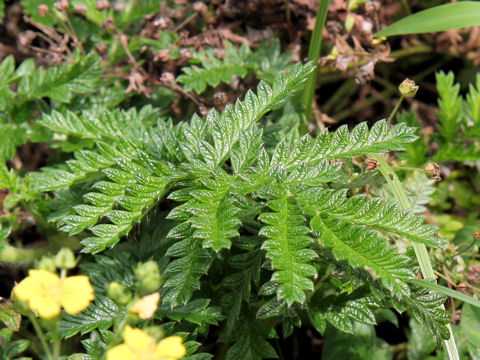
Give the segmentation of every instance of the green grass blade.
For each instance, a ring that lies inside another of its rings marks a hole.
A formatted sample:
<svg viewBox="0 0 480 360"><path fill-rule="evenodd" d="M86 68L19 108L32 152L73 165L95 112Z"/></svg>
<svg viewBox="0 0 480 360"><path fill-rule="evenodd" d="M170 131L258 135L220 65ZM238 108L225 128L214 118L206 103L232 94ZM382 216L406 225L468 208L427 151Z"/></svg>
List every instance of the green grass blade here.
<svg viewBox="0 0 480 360"><path fill-rule="evenodd" d="M480 301L472 297L457 291L448 288L437 284L427 280L421 279L411 279L407 281L418 286L424 287L442 294L457 299L474 306L480 308Z"/></svg>
<svg viewBox="0 0 480 360"><path fill-rule="evenodd" d="M427 9L406 17L398 21L379 32L380 36L387 36L445 31L447 30L480 25L480 2L472 1L462 1L460 2L446 4Z"/></svg>
<svg viewBox="0 0 480 360"><path fill-rule="evenodd" d="M385 179L390 188L394 194L401 207L406 209L411 208L410 202L402 185L395 172L380 154L368 154L368 157L372 157L379 161L380 165L378 169ZM425 245L420 243L420 244L413 242L412 244L418 261L420 266L421 272L424 278L435 280L435 274ZM450 337L448 340L444 340L444 346L450 360L460 360L452 329L451 324L447 324L450 333ZM445 309L442 304L442 309Z"/></svg>
<svg viewBox="0 0 480 360"><path fill-rule="evenodd" d="M331 0L321 0L317 12L315 25L309 45L308 57L308 61L312 61L316 65L320 57L323 30L326 20L329 5ZM309 122L312 110L312 103L314 95L318 69L316 68L310 75L305 85L303 96L305 111L307 122Z"/></svg>

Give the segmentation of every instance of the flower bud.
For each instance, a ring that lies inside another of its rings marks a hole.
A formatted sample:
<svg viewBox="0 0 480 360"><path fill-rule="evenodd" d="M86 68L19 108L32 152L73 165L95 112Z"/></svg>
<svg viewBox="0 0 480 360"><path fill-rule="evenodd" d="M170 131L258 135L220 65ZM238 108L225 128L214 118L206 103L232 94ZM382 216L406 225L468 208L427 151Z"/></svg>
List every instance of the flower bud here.
<svg viewBox="0 0 480 360"><path fill-rule="evenodd" d="M416 94L419 88L419 86L415 84L414 80L406 79L400 84L399 89L401 95L407 98L413 98Z"/></svg>
<svg viewBox="0 0 480 360"><path fill-rule="evenodd" d="M107 17L102 24L102 27L107 30L115 30L115 23L113 18L111 17Z"/></svg>
<svg viewBox="0 0 480 360"><path fill-rule="evenodd" d="M437 182L440 182L441 180L441 171L439 165L435 163L430 163L424 170L426 174L430 175L431 178Z"/></svg>
<svg viewBox="0 0 480 360"><path fill-rule="evenodd" d="M121 305L124 305L128 303L131 299L131 294L119 283L114 281L109 284L107 291L107 295L111 298L117 303Z"/></svg>
<svg viewBox="0 0 480 360"><path fill-rule="evenodd" d="M35 262L35 268L40 270L44 270L52 272L55 272L56 270L56 266L54 258L47 256L41 256L43 257L39 260Z"/></svg>
<svg viewBox="0 0 480 360"><path fill-rule="evenodd" d="M55 257L55 265L60 269L67 269L65 270L71 269L76 267L76 260L73 252L68 248L62 248L57 254Z"/></svg>
<svg viewBox="0 0 480 360"><path fill-rule="evenodd" d="M48 12L49 9L47 5L46 4L42 4L37 7L37 14L42 17L46 16Z"/></svg>
<svg viewBox="0 0 480 360"><path fill-rule="evenodd" d="M88 10L87 6L84 4L75 4L74 7L74 11L79 14L81 15L85 15Z"/></svg>
<svg viewBox="0 0 480 360"><path fill-rule="evenodd" d="M59 11L64 11L68 9L69 7L69 2L66 0L59 0L54 3L54 7Z"/></svg>
<svg viewBox="0 0 480 360"><path fill-rule="evenodd" d="M108 0L97 0L96 5L96 9L100 11L108 9L110 6L110 4Z"/></svg>
<svg viewBox="0 0 480 360"><path fill-rule="evenodd" d="M162 279L160 271L156 262L152 260L143 263L139 263L135 269L134 272L138 280L137 285L140 291L146 293L150 293L155 291L161 287L162 283Z"/></svg>

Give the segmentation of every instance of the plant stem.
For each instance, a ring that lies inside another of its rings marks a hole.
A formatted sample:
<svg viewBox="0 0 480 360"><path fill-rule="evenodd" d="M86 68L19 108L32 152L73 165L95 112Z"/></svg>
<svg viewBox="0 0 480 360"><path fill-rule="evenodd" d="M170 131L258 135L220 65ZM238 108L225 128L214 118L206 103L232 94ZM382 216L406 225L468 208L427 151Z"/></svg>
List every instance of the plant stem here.
<svg viewBox="0 0 480 360"><path fill-rule="evenodd" d="M65 270L67 269L61 269L60 274L60 276L61 280L65 280L67 271Z"/></svg>
<svg viewBox="0 0 480 360"><path fill-rule="evenodd" d="M325 113L326 113L330 112L333 107L334 106L343 98L348 98L351 94L352 93L356 91L354 80L351 78L352 79L347 79L333 94L323 105L322 108Z"/></svg>
<svg viewBox="0 0 480 360"><path fill-rule="evenodd" d="M323 28L325 24L329 5L331 0L320 0L320 4L317 11L315 25L309 45L308 57L308 61L312 61L316 65L320 57L321 49ZM305 109L305 115L308 123L310 120L312 109L312 102L314 97L318 68L316 68L310 75L305 85L303 96L303 101Z"/></svg>
<svg viewBox="0 0 480 360"><path fill-rule="evenodd" d="M60 356L61 348L61 343L58 331L58 320L55 325L54 329L52 333L53 335L53 358L54 360L58 360Z"/></svg>
<svg viewBox="0 0 480 360"><path fill-rule="evenodd" d="M400 106L404 99L404 96L402 95L399 100L395 106L393 110L390 114L387 120L387 126L390 126L393 119L393 118L397 112Z"/></svg>
<svg viewBox="0 0 480 360"><path fill-rule="evenodd" d="M340 121L360 110L379 101L377 97L373 96L371 96L360 103L352 106L344 110L333 115L333 118L339 122ZM388 94L387 93L386 89L380 93L380 95L384 96L382 95Z"/></svg>
<svg viewBox="0 0 480 360"><path fill-rule="evenodd" d="M411 204L403 187L395 172L380 154L369 154L368 156L377 160L380 164L378 169L386 180L399 204L402 209L411 209ZM435 276L425 244L423 244L412 242L419 265L424 279L433 281L436 283ZM447 326L450 333L450 337L448 340L444 340L444 344L450 360L459 360L459 357L450 322ZM440 308L445 309L443 305Z"/></svg>
<svg viewBox="0 0 480 360"><path fill-rule="evenodd" d="M39 339L47 357L50 360L57 360L57 359L53 357L52 353L46 341L45 336L35 316L29 315L29 319L30 319L35 331L36 332Z"/></svg>
<svg viewBox="0 0 480 360"><path fill-rule="evenodd" d="M420 44L418 45L401 49L393 51L390 53L390 57L398 59L399 58L416 54L428 53L432 53L432 48L429 46L424 44Z"/></svg>
<svg viewBox="0 0 480 360"><path fill-rule="evenodd" d="M45 247L33 249L27 249L19 248L9 245L5 245L3 249L0 252L0 262L9 263L16 263L29 264L33 263L37 259L38 259L49 251L49 247Z"/></svg>
<svg viewBox="0 0 480 360"><path fill-rule="evenodd" d="M409 5L407 1L405 0L401 0L402 6L406 12L408 14L406 15L411 15L412 13Z"/></svg>

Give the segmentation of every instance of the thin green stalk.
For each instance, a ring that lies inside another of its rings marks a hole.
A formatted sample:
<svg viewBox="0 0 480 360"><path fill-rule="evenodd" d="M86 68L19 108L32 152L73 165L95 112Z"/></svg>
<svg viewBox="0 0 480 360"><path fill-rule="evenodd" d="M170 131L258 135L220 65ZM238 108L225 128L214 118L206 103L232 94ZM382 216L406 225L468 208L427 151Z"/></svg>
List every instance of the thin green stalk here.
<svg viewBox="0 0 480 360"><path fill-rule="evenodd" d="M58 331L58 320L57 323L56 322L55 327L52 333L53 333L53 358L54 360L58 360L60 356L61 350L61 340Z"/></svg>
<svg viewBox="0 0 480 360"><path fill-rule="evenodd" d="M8 263L25 264L31 264L37 259L49 252L49 247L45 247L33 249L27 249L19 248L9 245L4 245L3 249L0 252L0 262Z"/></svg>
<svg viewBox="0 0 480 360"><path fill-rule="evenodd" d="M347 108L344 110L333 115L333 118L338 121L344 120L344 119L358 111L359 111L364 108L375 103L380 100L375 96L371 96L366 99L360 103L354 105L349 108ZM380 95L385 96L388 94L388 90L383 90L380 94Z"/></svg>
<svg viewBox="0 0 480 360"><path fill-rule="evenodd" d="M369 154L368 156L376 159L379 163L378 171L383 175L391 189L401 208L406 209L411 209L411 204L403 187L395 172L380 154ZM434 273L427 250L425 245L414 242L412 242L419 265L424 279L430 280L436 282ZM450 337L448 340L444 340L444 344L450 360L460 360L451 326L451 324L447 324L447 327L450 333ZM445 308L442 304L442 309L446 309Z"/></svg>
<svg viewBox="0 0 480 360"><path fill-rule="evenodd" d="M333 269L333 265L331 264L329 264L325 271L325 274L321 277L323 278L318 279L315 283L313 291L311 293L307 294L307 299L306 303L310 302L309 301L319 288L323 285L325 280L331 275Z"/></svg>
<svg viewBox="0 0 480 360"><path fill-rule="evenodd" d="M317 64L320 57L322 40L322 35L326 20L329 5L331 0L320 0L320 4L317 11L315 25L309 45L308 57L308 61L313 61L313 63ZM316 68L310 75L305 85L303 96L303 101L305 109L305 115L308 122L309 122L311 117L312 107L317 77L318 68Z"/></svg>
<svg viewBox="0 0 480 360"><path fill-rule="evenodd" d="M376 159L379 163L378 169L386 180L402 209L407 209L411 208L410 202L404 190L402 185L395 172L380 154L369 154L368 156ZM424 244L420 244L413 242L413 246L418 259L422 274L427 279L435 279L435 277L428 253Z"/></svg>
<svg viewBox="0 0 480 360"><path fill-rule="evenodd" d="M45 335L38 322L35 316L31 315L30 314L29 318L39 339L47 357L50 360L58 360L53 357L51 350L48 345L45 338Z"/></svg>
<svg viewBox="0 0 480 360"><path fill-rule="evenodd" d="M404 96L402 95L389 116L387 120L387 124L389 127L391 123L400 106L404 99Z"/></svg>
<svg viewBox="0 0 480 360"><path fill-rule="evenodd" d="M402 6L406 12L408 14L406 15L411 15L412 13L409 5L407 1L405 0L401 0Z"/></svg>
<svg viewBox="0 0 480 360"><path fill-rule="evenodd" d="M441 293L445 295L459 300L474 306L480 309L480 301L471 296L465 294L455 290L431 282L427 280L421 279L410 279L409 282L417 285L423 287L425 287L434 291Z"/></svg>
<svg viewBox="0 0 480 360"><path fill-rule="evenodd" d="M352 79L347 79L333 94L322 106L323 110L327 113L331 111L333 107L334 106L343 98L348 98L351 94L352 93L356 91L355 86L354 80Z"/></svg>
<svg viewBox="0 0 480 360"><path fill-rule="evenodd" d="M425 44L420 44L418 45L401 49L393 51L390 54L391 57L396 59L412 55L420 54L425 53L431 53L433 49L429 46Z"/></svg>

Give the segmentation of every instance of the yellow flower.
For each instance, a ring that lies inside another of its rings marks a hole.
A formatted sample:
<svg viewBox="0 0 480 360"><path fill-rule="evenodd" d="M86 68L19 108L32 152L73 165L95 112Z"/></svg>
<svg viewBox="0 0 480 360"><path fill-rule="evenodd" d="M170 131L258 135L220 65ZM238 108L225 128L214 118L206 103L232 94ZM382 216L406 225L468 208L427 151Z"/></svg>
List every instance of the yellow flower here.
<svg viewBox="0 0 480 360"><path fill-rule="evenodd" d="M90 303L94 298L94 291L91 285L88 277L83 275L68 277L62 280L54 273L44 270L36 270L34 269L29 271L29 276L20 282L13 290L15 295L19 300L28 302L30 309L38 313L41 318L51 318L56 316L60 313L61 305L68 314L75 314L87 308Z"/></svg>
<svg viewBox="0 0 480 360"><path fill-rule="evenodd" d="M187 353L181 337L177 336L171 336L162 340L156 345L152 337L142 330L126 326L124 333L124 343L116 346L108 350L107 355L107 360L176 360L182 358Z"/></svg>
<svg viewBox="0 0 480 360"><path fill-rule="evenodd" d="M160 293L156 292L139 299L133 304L129 310L130 312L137 313L140 318L144 320L151 318L155 312L158 306L158 304L160 297Z"/></svg>

